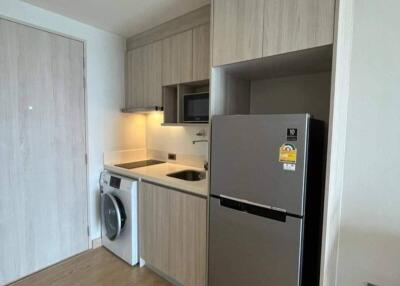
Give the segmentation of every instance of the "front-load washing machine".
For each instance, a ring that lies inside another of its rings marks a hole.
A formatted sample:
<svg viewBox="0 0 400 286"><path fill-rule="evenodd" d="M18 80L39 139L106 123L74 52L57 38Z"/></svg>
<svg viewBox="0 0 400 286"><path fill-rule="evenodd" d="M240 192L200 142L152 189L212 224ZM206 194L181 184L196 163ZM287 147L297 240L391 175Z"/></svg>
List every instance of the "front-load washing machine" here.
<svg viewBox="0 0 400 286"><path fill-rule="evenodd" d="M103 172L100 177L101 195L102 239L102 245L119 257L131 265L138 264L138 181L108 172Z"/></svg>

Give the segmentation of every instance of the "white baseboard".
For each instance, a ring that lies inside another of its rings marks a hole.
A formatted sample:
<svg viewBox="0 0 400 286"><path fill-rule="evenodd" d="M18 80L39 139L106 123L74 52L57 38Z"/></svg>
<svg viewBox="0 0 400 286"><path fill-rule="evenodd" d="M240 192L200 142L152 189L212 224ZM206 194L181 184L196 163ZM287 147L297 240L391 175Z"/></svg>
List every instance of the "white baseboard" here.
<svg viewBox="0 0 400 286"><path fill-rule="evenodd" d="M101 237L100 237L96 239L93 239L92 242L92 249L94 249L98 248L102 246Z"/></svg>
<svg viewBox="0 0 400 286"><path fill-rule="evenodd" d="M139 259L139 266L142 267L146 265L146 263L144 259L140 258Z"/></svg>

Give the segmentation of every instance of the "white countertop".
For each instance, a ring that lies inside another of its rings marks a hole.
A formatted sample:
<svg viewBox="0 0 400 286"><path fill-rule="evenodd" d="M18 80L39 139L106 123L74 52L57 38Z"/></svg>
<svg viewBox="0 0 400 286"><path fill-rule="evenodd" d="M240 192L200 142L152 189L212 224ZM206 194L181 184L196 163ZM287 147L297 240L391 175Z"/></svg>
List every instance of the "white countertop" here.
<svg viewBox="0 0 400 286"><path fill-rule="evenodd" d="M169 187L174 188L201 196L208 197L208 182L207 178L203 180L197 181L187 181L167 176L167 174L177 172L184 170L190 170L205 171L198 168L182 165L166 162L168 163L164 163L155 165L132 169L126 169L118 167L112 164L105 164L104 167L106 170L125 176L137 179L143 179L147 181L157 183Z"/></svg>

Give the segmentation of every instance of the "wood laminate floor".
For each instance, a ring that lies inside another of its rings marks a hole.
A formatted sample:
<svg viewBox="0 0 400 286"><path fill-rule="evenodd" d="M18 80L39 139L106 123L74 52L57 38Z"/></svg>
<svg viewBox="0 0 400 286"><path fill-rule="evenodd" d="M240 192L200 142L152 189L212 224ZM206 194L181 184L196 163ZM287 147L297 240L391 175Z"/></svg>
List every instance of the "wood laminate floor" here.
<svg viewBox="0 0 400 286"><path fill-rule="evenodd" d="M147 268L132 267L127 264L102 247L94 250L91 250L62 262L25 278L10 285L11 286L83 286L89 285L110 286L157 286L172 285Z"/></svg>

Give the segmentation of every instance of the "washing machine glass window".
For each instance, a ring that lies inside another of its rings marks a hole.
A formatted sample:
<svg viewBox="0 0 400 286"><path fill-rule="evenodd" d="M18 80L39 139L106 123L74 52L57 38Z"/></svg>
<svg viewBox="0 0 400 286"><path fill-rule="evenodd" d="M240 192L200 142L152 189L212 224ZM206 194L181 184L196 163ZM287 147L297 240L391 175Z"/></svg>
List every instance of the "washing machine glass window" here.
<svg viewBox="0 0 400 286"><path fill-rule="evenodd" d="M100 192L101 196L100 203L102 223L101 232L101 238L103 246L128 263L133 266L139 262L138 239L138 181L132 178L124 177L118 174L111 173L107 171L103 171L99 179L100 185Z"/></svg>
<svg viewBox="0 0 400 286"><path fill-rule="evenodd" d="M109 193L103 194L102 211L103 219L106 230L106 235L108 239L113 240L117 239L124 227L126 219L126 216L123 204L119 198Z"/></svg>

